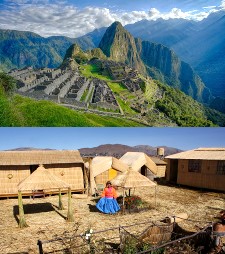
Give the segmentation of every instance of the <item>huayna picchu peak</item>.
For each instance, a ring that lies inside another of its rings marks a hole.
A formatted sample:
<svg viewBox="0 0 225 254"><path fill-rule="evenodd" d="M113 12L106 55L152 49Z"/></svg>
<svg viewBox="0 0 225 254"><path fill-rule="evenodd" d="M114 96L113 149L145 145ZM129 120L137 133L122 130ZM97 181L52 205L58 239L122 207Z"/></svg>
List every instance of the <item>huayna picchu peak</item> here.
<svg viewBox="0 0 225 254"><path fill-rule="evenodd" d="M106 56L115 61L124 63L130 66L131 67L136 69L145 74L145 67L141 60L137 50L135 40L131 34L126 30L124 28L119 22L114 22L106 31L100 43L99 42L99 47L103 52Z"/></svg>

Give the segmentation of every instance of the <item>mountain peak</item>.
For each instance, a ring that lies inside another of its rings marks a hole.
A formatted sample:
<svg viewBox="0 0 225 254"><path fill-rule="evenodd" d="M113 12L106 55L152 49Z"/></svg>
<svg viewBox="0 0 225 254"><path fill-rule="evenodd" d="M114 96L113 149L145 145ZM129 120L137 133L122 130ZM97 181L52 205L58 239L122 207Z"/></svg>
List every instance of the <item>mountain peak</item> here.
<svg viewBox="0 0 225 254"><path fill-rule="evenodd" d="M67 50L66 53L64 60L65 59L69 57L72 58L78 54L79 53L83 53L83 52L80 47L77 43L72 44Z"/></svg>
<svg viewBox="0 0 225 254"><path fill-rule="evenodd" d="M114 24L113 22L109 28L111 28L116 29L114 28L119 29L124 29L125 30L121 23L119 21L115 21Z"/></svg>
<svg viewBox="0 0 225 254"><path fill-rule="evenodd" d="M120 22L116 21L107 29L99 45L104 54L112 60L117 62L121 62L127 64L131 67L135 68L140 71L146 70L143 64L137 51L135 40L133 36L124 28Z"/></svg>

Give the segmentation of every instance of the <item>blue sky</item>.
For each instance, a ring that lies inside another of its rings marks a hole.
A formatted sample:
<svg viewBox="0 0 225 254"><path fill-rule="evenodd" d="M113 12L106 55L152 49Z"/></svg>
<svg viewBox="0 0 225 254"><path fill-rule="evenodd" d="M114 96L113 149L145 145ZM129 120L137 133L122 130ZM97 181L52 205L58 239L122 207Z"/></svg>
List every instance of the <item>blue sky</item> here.
<svg viewBox="0 0 225 254"><path fill-rule="evenodd" d="M47 148L56 149L75 149L93 147L104 144L122 144L131 146L140 145L147 145L155 147L158 146L166 146L178 148L183 150L187 150L202 147L225 147L225 128L161 128L158 127L154 128L0 128L0 150L4 150L22 147Z"/></svg>
<svg viewBox="0 0 225 254"><path fill-rule="evenodd" d="M74 38L81 36L97 28L103 27L107 27L115 21L119 21L124 25L134 23L143 19L154 20L160 18L166 19L173 18L180 18L199 21L208 16L209 14L225 8L225 0L94 0L83 0L79 1L65 0L0 0L0 28L34 32L42 36L47 37L53 35L62 35Z"/></svg>

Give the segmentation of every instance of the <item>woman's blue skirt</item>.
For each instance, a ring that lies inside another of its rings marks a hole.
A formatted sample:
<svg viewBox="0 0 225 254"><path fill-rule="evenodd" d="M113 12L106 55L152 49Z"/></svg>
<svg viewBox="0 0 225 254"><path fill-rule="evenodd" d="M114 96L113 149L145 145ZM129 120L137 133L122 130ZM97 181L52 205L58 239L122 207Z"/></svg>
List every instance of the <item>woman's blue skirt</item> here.
<svg viewBox="0 0 225 254"><path fill-rule="evenodd" d="M104 213L109 214L113 214L119 211L120 209L120 208L116 200L117 199L112 198L108 198L102 197L98 202L96 205L97 209Z"/></svg>

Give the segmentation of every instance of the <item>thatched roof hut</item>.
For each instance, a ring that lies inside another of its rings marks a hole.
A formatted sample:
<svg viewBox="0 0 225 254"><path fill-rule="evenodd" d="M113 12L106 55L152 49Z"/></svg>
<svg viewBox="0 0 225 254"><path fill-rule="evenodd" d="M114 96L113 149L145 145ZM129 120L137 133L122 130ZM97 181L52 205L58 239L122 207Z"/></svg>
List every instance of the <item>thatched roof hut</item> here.
<svg viewBox="0 0 225 254"><path fill-rule="evenodd" d="M67 189L70 187L68 183L64 182L60 179L54 175L49 172L48 170L43 167L43 165L40 165L34 172L25 179L18 184L18 190L22 192L24 191L27 192L35 190L42 190Z"/></svg>
<svg viewBox="0 0 225 254"><path fill-rule="evenodd" d="M199 148L197 149L191 150L171 155L166 157L167 164L166 175L166 179L169 181L184 185L202 188L204 188L225 191L225 148Z"/></svg>
<svg viewBox="0 0 225 254"><path fill-rule="evenodd" d="M98 156L89 160L89 162L85 163L86 169L87 167L90 171L90 182L91 194L95 193L95 189L97 190L99 185L103 187L107 181L112 179L118 175L120 173L126 171L129 167L125 164L117 159L113 157L107 156Z"/></svg>
<svg viewBox="0 0 225 254"><path fill-rule="evenodd" d="M155 207L156 205L156 188L157 184L146 177L142 175L137 171L130 168L129 170L120 174L112 180L111 179L111 183L115 186L122 187L123 189L123 213L124 211L124 203L125 193L125 189L134 189L140 187L155 187ZM130 191L129 192L130 194Z"/></svg>
<svg viewBox="0 0 225 254"><path fill-rule="evenodd" d="M34 172L21 182L18 185L18 193L19 215L19 227L25 227L27 226L24 215L22 200L22 193L23 191L28 192L39 190L45 191L46 190L58 189L59 191L59 205L60 207L61 199L61 189L67 189L68 193L68 213L67 217L68 221L72 221L74 220L71 208L71 189L69 185L61 180L51 173L41 165L34 171Z"/></svg>
<svg viewBox="0 0 225 254"><path fill-rule="evenodd" d="M23 180L36 171L40 164L44 165L45 168L49 170L49 172L57 177L71 186L71 191L84 191L84 179L83 175L84 167L84 163L80 155L79 151L75 150L28 150L24 151L0 151L0 179L1 183L0 190L0 197L17 196L17 185Z"/></svg>
<svg viewBox="0 0 225 254"><path fill-rule="evenodd" d="M92 164L93 176L95 177L106 171L111 168L116 170L120 172L123 172L129 168L127 165L120 161L116 158L108 156L98 156L94 158L93 157Z"/></svg>
<svg viewBox="0 0 225 254"><path fill-rule="evenodd" d="M135 170L141 173L142 175L149 176L149 178L151 174L157 175L157 167L153 160L144 153L142 152L128 152L124 154L119 160L131 167Z"/></svg>
<svg viewBox="0 0 225 254"><path fill-rule="evenodd" d="M113 185L125 188L129 188L146 187L155 187L157 184L146 177L142 175L138 172L134 170L130 169L131 170L127 170L127 171L120 174L118 176L111 180L111 181Z"/></svg>

